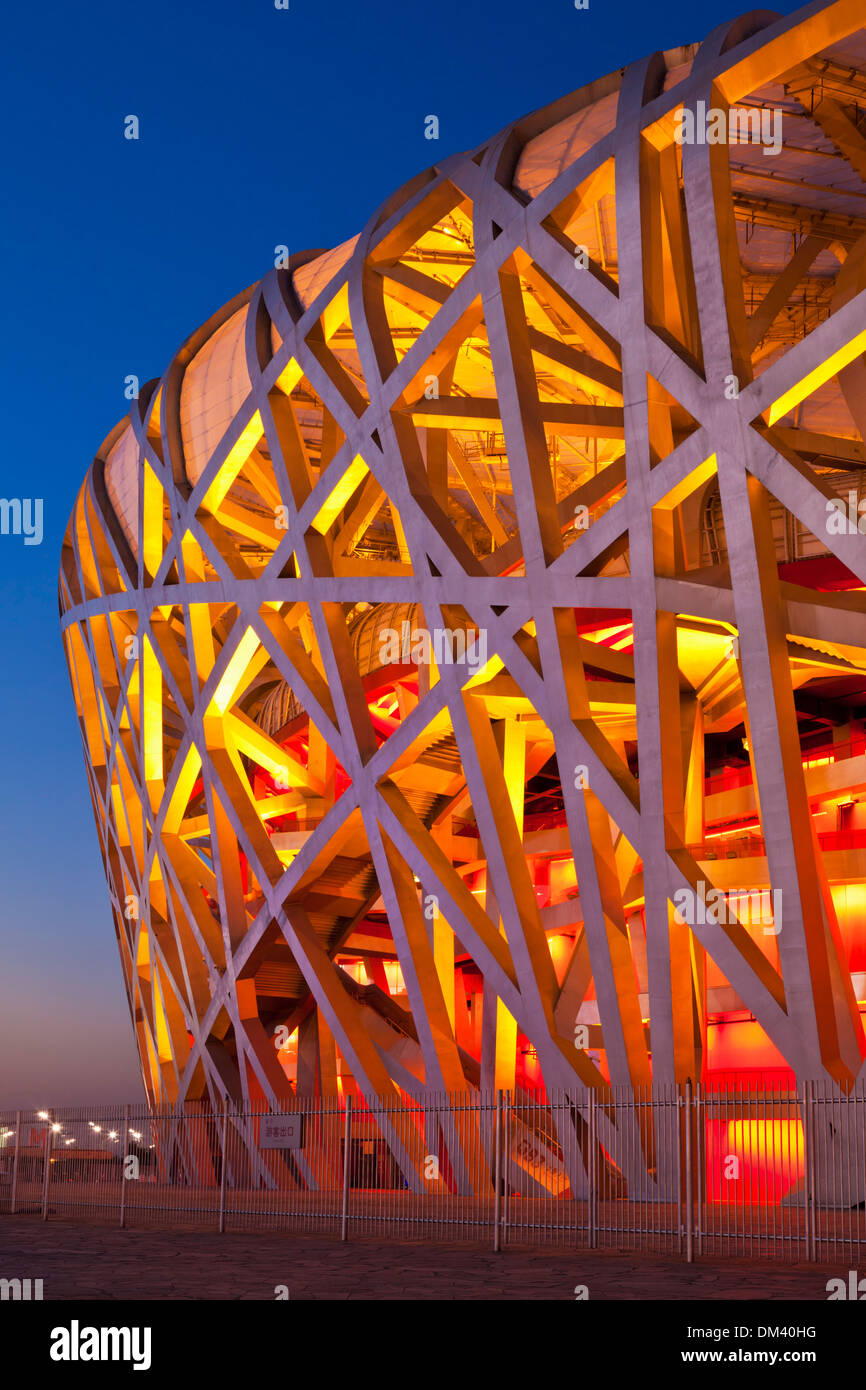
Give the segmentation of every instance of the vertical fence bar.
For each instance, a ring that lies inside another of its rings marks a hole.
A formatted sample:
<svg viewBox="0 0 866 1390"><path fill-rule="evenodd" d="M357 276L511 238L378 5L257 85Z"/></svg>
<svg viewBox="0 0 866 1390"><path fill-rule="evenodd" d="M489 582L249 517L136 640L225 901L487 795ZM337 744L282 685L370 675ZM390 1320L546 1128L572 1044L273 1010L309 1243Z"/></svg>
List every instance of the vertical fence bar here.
<svg viewBox="0 0 866 1390"><path fill-rule="evenodd" d="M228 1132L228 1093L223 1096L223 1107L221 1131L221 1168L218 1230L220 1234L224 1233L225 1227L226 1194L227 1184L227 1154Z"/></svg>
<svg viewBox="0 0 866 1390"><path fill-rule="evenodd" d="M704 1254L704 1234L708 1221L712 1230L712 1218L709 1212L707 1158L707 1140L708 1116L711 1112L711 1104L708 1104L708 1091L702 1087L697 1132L697 1157L699 1180L698 1200L700 1205L701 1219L698 1246L698 1254Z"/></svg>
<svg viewBox="0 0 866 1390"><path fill-rule="evenodd" d="M503 1192L502 1205L502 1231L501 1242L503 1246L507 1243L508 1237L509 1203L509 1157L511 1146L511 1112L516 1098L514 1093L509 1090L506 1094L503 1123L502 1158L501 1164Z"/></svg>
<svg viewBox="0 0 866 1390"><path fill-rule="evenodd" d="M834 1261L837 1253L835 1249L835 1219L832 1215L833 1209L832 1192L828 1146L828 1098L826 1086L816 1081L814 1091L815 1106L813 1108L813 1117L817 1122L817 1140L820 1147L817 1153L814 1172L816 1181L820 1178L822 1190L822 1240L827 1258Z"/></svg>
<svg viewBox="0 0 866 1390"><path fill-rule="evenodd" d="M10 1214L14 1215L16 1211L17 1190L20 1148L21 1116L21 1112L19 1109L16 1113L16 1130L15 1151L13 1161L13 1166Z"/></svg>
<svg viewBox="0 0 866 1390"><path fill-rule="evenodd" d="M684 1122L681 1118L684 1112L685 1101L681 1090L677 1086L675 1100L677 1119L677 1128L676 1139L679 1162L678 1167L677 1201L679 1216L679 1227L680 1235L678 1245L678 1253L682 1253L683 1237L686 1230L686 1202L682 1155L685 1141L685 1132L682 1126Z"/></svg>
<svg viewBox="0 0 866 1390"><path fill-rule="evenodd" d="M841 1193L840 1172L837 1162L837 1154L836 1135L838 1131L837 1098L833 1091L824 1085L826 1103L824 1129L826 1138L827 1170L832 1176L828 1192L829 1206L833 1213L832 1222L833 1227L834 1259L844 1255L844 1250L840 1250L840 1245L844 1245L844 1229L837 1213L841 1205L840 1197Z"/></svg>
<svg viewBox="0 0 866 1390"><path fill-rule="evenodd" d="M676 1158L676 1187L679 1214L677 1240L677 1253L682 1255L684 1230L683 1213L683 1147L680 1141L679 1132L679 1115L681 1107L681 1102L678 1088L674 1085L670 1097L671 1116L670 1135L671 1148L675 1148Z"/></svg>
<svg viewBox="0 0 866 1390"><path fill-rule="evenodd" d="M350 1163L352 1096L347 1094L345 1098L344 1127L344 1152L343 1177L341 1227L341 1240L345 1242L348 1238L348 1222Z"/></svg>
<svg viewBox="0 0 866 1390"><path fill-rule="evenodd" d="M809 1106L809 1082L804 1079L802 1086L803 1126L803 1160L804 1164L803 1187L804 1211L804 1231L807 1260L813 1260L813 1240L811 1200L810 1190L812 1178L812 1168L810 1151L811 1133Z"/></svg>
<svg viewBox="0 0 866 1390"><path fill-rule="evenodd" d="M129 1138L129 1130L130 1108L127 1103L124 1108L123 1133L121 1151L121 1199L120 1222L121 1227L125 1226L126 1204L126 1194L127 1180L126 1175Z"/></svg>
<svg viewBox="0 0 866 1390"><path fill-rule="evenodd" d="M686 1217L686 1262L693 1263L693 1179L692 1156L692 1086L691 1079L687 1078L685 1084L684 1109L685 1131L685 1195Z"/></svg>
<svg viewBox="0 0 866 1390"><path fill-rule="evenodd" d="M812 1103L811 1107L813 1171L813 1191L821 1174L823 1199L820 1242L826 1245L826 1254L830 1256L830 1211L832 1207L829 1190L829 1168L826 1143L827 1139L826 1106L827 1097L825 1084L818 1080L814 1080L810 1089ZM814 1230L814 1243L816 1252L819 1244L818 1213L813 1200Z"/></svg>
<svg viewBox="0 0 866 1390"><path fill-rule="evenodd" d="M695 1147L694 1162L696 1177L695 1208L695 1251L699 1256L702 1252L702 1239L704 1206L705 1172L703 1157L703 1148L701 1140L704 1127L703 1114L704 1093L699 1081L696 1088L694 1104Z"/></svg>
<svg viewBox="0 0 866 1390"><path fill-rule="evenodd" d="M42 1220L46 1222L48 1213L48 1197L50 1173L50 1159L52 1132L50 1120L46 1125L43 1181L42 1200Z"/></svg>
<svg viewBox="0 0 866 1390"><path fill-rule="evenodd" d="M119 1224L122 1230L125 1226L126 1196L127 1187L125 1154L126 1148L126 1139L124 1139L123 1152L120 1171L121 1177ZM128 1133L129 1125L129 1106L127 1103L124 1108L123 1125L124 1136Z"/></svg>
<svg viewBox="0 0 866 1390"><path fill-rule="evenodd" d="M595 1088L590 1089L589 1102L589 1111L587 1163L586 1165L589 1191L588 1196L588 1242L590 1248L596 1248L598 1241L597 1199L598 1195L598 1188L596 1167L597 1111L597 1097Z"/></svg>
<svg viewBox="0 0 866 1390"><path fill-rule="evenodd" d="M502 1125L502 1089L496 1091L494 1150L494 1252L499 1252L500 1248L501 1185L502 1163L501 1129Z"/></svg>

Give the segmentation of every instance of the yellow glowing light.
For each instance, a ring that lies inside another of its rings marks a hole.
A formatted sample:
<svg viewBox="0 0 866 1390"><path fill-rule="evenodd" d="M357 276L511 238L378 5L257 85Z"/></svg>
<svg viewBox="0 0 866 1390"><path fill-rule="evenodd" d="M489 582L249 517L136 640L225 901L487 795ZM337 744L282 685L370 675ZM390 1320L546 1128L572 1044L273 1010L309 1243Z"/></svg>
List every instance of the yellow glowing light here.
<svg viewBox="0 0 866 1390"><path fill-rule="evenodd" d="M164 819L164 833L176 834L181 825L184 811L187 807L192 790L201 768L201 757L195 747L190 747L178 776Z"/></svg>
<svg viewBox="0 0 866 1390"><path fill-rule="evenodd" d="M238 646L230 659L225 671L217 686L212 699L210 712L223 714L231 703L243 675L259 646L259 637L252 628L247 628Z"/></svg>
<svg viewBox="0 0 866 1390"><path fill-rule="evenodd" d="M259 441L264 431L260 413L255 411L251 419L243 430L211 484L201 506L206 510L216 513L254 447Z"/></svg>
<svg viewBox="0 0 866 1390"><path fill-rule="evenodd" d="M142 718L144 745L145 778L149 786L155 782L162 786L163 772L162 674L149 639L145 635L142 650Z"/></svg>
<svg viewBox="0 0 866 1390"><path fill-rule="evenodd" d="M322 313L322 331L325 342L329 342L337 330L342 327L349 317L349 306L348 281L345 279Z"/></svg>
<svg viewBox="0 0 866 1390"><path fill-rule="evenodd" d="M488 660L465 684L463 688L469 690L485 684L505 668L501 659L498 655L493 655Z"/></svg>
<svg viewBox="0 0 866 1390"><path fill-rule="evenodd" d="M136 958L136 963L139 968L139 972L149 978L149 970L148 970L150 958L149 951L149 939L146 924L142 923L139 934L138 944Z"/></svg>
<svg viewBox="0 0 866 1390"><path fill-rule="evenodd" d="M678 484L662 497L656 505L666 510L670 510L679 505L699 487L715 475L717 468L717 456L713 453Z"/></svg>
<svg viewBox="0 0 866 1390"><path fill-rule="evenodd" d="M347 469L325 499L312 521L320 535L325 535L337 516L341 513L352 494L367 476L369 469L358 452Z"/></svg>
<svg viewBox="0 0 866 1390"><path fill-rule="evenodd" d="M289 396L303 377L303 371L295 359L292 357L277 380L276 384L285 395Z"/></svg>
<svg viewBox="0 0 866 1390"><path fill-rule="evenodd" d="M866 350L866 329L852 339L809 373L774 402L769 410L768 421L771 426Z"/></svg>
<svg viewBox="0 0 866 1390"><path fill-rule="evenodd" d="M628 632L631 637L631 624L625 624L619 623L613 626L601 628L592 633L582 634L589 640L599 644L603 644L609 639L615 636L620 636L624 633Z"/></svg>
<svg viewBox="0 0 866 1390"><path fill-rule="evenodd" d="M225 731L239 751L250 758L273 775L295 785L312 788L319 796L323 794L324 784L286 750L284 750L242 713L229 713L225 718Z"/></svg>
<svg viewBox="0 0 866 1390"><path fill-rule="evenodd" d="M154 1015L156 1027L156 1037L158 1057L160 1062L170 1062L172 1058L172 1051L167 1017L163 1000L162 992L158 970L154 982Z"/></svg>
<svg viewBox="0 0 866 1390"><path fill-rule="evenodd" d="M312 522L313 527L323 535L327 533L334 520L369 472L367 465L361 455L356 455L319 509Z"/></svg>
<svg viewBox="0 0 866 1390"><path fill-rule="evenodd" d="M149 464L145 460L143 474L143 516L142 521L143 543L143 559L146 570L153 576L157 573L164 551L164 491L159 481Z"/></svg>

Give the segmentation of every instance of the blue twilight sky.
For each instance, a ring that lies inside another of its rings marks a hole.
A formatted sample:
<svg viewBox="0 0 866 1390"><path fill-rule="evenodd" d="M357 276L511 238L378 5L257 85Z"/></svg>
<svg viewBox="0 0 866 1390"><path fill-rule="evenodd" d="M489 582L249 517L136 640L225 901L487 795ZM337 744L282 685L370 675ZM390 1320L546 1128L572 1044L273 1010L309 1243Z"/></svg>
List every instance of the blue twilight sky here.
<svg viewBox="0 0 866 1390"><path fill-rule="evenodd" d="M0 101L6 208L0 223L3 317L1 497L44 498L44 540L27 548L20 537L0 537L0 1035L0 1108L141 1099L141 1084L57 622L56 576L61 539L78 485L104 436L124 412L124 377L159 377L183 339L223 303L273 265L274 247L329 247L356 233L387 194L435 159L479 143L509 121L650 51L692 42L741 10L736 1L593 0L580 12L571 0L365 0L290 0L290 10L276 10L273 0L144 0L143 4L16 3L5 16ZM424 116L440 116L439 145L423 139ZM127 114L140 117L140 141L122 138Z"/></svg>

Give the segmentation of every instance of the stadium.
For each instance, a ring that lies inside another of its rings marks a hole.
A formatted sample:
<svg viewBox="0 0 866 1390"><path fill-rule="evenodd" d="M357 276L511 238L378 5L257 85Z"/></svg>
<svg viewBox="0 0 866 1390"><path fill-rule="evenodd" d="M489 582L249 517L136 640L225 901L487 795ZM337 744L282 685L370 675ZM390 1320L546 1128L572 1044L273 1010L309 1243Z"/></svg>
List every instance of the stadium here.
<svg viewBox="0 0 866 1390"><path fill-rule="evenodd" d="M759 1095L816 1082L850 1093L866 1057L866 550L859 524L866 453L866 39L861 5L838 0L783 18L755 11L691 46L655 54L520 119L474 150L443 157L386 200L349 242L287 256L198 328L105 439L79 493L63 546L59 592L63 636L145 1090L152 1108L294 1107L304 1098L376 1100L503 1093L540 1102L561 1091L603 1106L614 1089L736 1086ZM457 1122L449 1156L454 1180L478 1190L490 1176ZM781 1160L790 1118L758 1119L766 1166ZM390 1146L410 1187L426 1151L403 1131ZM514 1147L514 1184L546 1184L539 1159Z"/></svg>

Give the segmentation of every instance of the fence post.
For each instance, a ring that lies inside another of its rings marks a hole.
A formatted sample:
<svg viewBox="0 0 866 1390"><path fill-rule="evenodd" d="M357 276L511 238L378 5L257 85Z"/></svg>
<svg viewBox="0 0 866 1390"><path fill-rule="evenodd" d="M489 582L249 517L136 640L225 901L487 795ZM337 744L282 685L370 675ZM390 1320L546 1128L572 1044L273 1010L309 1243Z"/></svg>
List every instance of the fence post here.
<svg viewBox="0 0 866 1390"><path fill-rule="evenodd" d="M590 1089L589 1102L589 1124L587 1162L587 1176L589 1187L589 1248L596 1248L598 1242L597 1199L598 1195L597 1168L597 1097L595 1088Z"/></svg>
<svg viewBox="0 0 866 1390"><path fill-rule="evenodd" d="M221 1132L221 1173L219 1214L218 1229L221 1234L225 1232L225 1219L227 1172L227 1138L228 1116L228 1095L227 1092L224 1096Z"/></svg>
<svg viewBox="0 0 866 1390"><path fill-rule="evenodd" d="M685 1189L686 1243L686 1262L693 1262L693 1178L692 1153L692 1079L687 1078L685 1084L684 1109L685 1135Z"/></svg>
<svg viewBox="0 0 866 1390"><path fill-rule="evenodd" d="M18 1172L19 1164L21 1120L21 1112L19 1109L16 1113L16 1130L15 1149L13 1165L10 1214L14 1216L16 1209Z"/></svg>
<svg viewBox="0 0 866 1390"><path fill-rule="evenodd" d="M344 1149L341 1227L341 1241L348 1241L348 1218L350 1163L352 1096L347 1094L345 1098L344 1125Z"/></svg>
<svg viewBox="0 0 866 1390"><path fill-rule="evenodd" d="M119 1219L120 1228L124 1229L125 1225L126 1191L127 1180L126 1175L126 1155L129 1127L129 1107L127 1103L124 1108L123 1131L124 1135L121 1165L121 1195Z"/></svg>
<svg viewBox="0 0 866 1390"><path fill-rule="evenodd" d="M802 1111L803 1157L804 1168L803 1177L804 1229L804 1236L807 1259L811 1259L809 1186L810 1173L809 1150L808 1099L808 1085L805 1078L802 1083L801 1099Z"/></svg>
<svg viewBox="0 0 866 1390"><path fill-rule="evenodd" d="M820 1113L818 1105L818 1081L814 1078L810 1081L808 1094L810 1118L809 1122L811 1139L810 1192L812 1244L812 1260L818 1260L818 1207L816 1199L816 1155L815 1122ZM826 1085L822 1082L822 1089L826 1091Z"/></svg>
<svg viewBox="0 0 866 1390"><path fill-rule="evenodd" d="M694 1119L695 1145L694 1164L696 1183L694 1195L694 1216L695 1252L699 1257L703 1252L703 1222L706 1185L706 1166L704 1150L706 1129L705 1120L705 1093L702 1085L699 1081L696 1086L694 1100Z"/></svg>
<svg viewBox="0 0 866 1390"><path fill-rule="evenodd" d="M500 1088L496 1093L494 1155L494 1252L499 1252L500 1248L502 1152L502 1092Z"/></svg>
<svg viewBox="0 0 866 1390"><path fill-rule="evenodd" d="M813 1261L817 1259L816 1218L814 1199L814 1111L810 1103L811 1091L809 1080L803 1080L804 1189L805 1229L807 1259Z"/></svg>
<svg viewBox="0 0 866 1390"><path fill-rule="evenodd" d="M503 1132L502 1139L501 1175L502 1181L502 1190L501 1243L503 1247L507 1245L508 1237L509 1211L509 1191L508 1170L509 1156L511 1148L511 1124L512 1110L515 1103L515 1093L509 1089L505 1091L503 1101L504 1105L502 1125Z"/></svg>
<svg viewBox="0 0 866 1390"><path fill-rule="evenodd" d="M680 1117L684 1104L679 1084L673 1081L662 1093L668 1097L674 1113L671 1132L676 1141L676 1186L678 1214L677 1253L681 1256L683 1252L683 1242L685 1227L684 1165L684 1151L683 1136Z"/></svg>
<svg viewBox="0 0 866 1390"><path fill-rule="evenodd" d="M52 1138L52 1123L50 1119L46 1124L44 1164L42 1200L42 1220L46 1222L48 1214L48 1197L50 1174L50 1158Z"/></svg>

